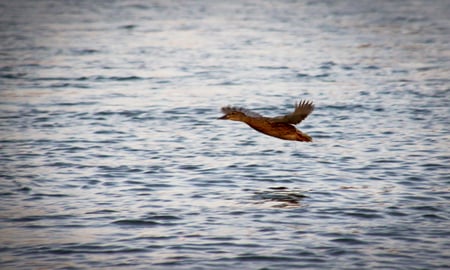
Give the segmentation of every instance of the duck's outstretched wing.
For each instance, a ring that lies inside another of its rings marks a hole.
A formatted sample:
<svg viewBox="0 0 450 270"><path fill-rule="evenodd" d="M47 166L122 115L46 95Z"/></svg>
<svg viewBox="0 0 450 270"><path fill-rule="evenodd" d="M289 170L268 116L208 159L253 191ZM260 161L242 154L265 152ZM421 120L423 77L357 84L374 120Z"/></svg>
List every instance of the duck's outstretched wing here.
<svg viewBox="0 0 450 270"><path fill-rule="evenodd" d="M226 107L222 107L222 109L221 109L224 114L228 114L234 112L240 112L244 114L249 117L259 118L263 117L263 116L257 113L247 109L241 107L237 107L227 106Z"/></svg>
<svg viewBox="0 0 450 270"><path fill-rule="evenodd" d="M270 121L275 122L279 122L292 124L294 125L299 123L307 117L314 109L314 104L310 101L304 100L297 103L295 104L295 108L294 112L291 113L283 116L273 117L275 118L270 118Z"/></svg>

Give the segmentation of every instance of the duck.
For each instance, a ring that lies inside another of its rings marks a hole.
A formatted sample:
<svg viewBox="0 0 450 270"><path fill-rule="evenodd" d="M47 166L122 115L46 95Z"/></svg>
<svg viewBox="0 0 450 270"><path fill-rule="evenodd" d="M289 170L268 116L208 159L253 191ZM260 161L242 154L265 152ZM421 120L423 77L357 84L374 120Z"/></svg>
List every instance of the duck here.
<svg viewBox="0 0 450 270"><path fill-rule="evenodd" d="M245 123L252 128L261 133L284 140L288 140L304 142L312 142L312 137L296 128L295 126L304 120L314 109L314 105L312 101L305 100L301 100L294 104L294 111L285 115L274 117L265 117L251 110L246 109L242 107L227 106L220 109L225 114L217 119L224 120L239 121Z"/></svg>

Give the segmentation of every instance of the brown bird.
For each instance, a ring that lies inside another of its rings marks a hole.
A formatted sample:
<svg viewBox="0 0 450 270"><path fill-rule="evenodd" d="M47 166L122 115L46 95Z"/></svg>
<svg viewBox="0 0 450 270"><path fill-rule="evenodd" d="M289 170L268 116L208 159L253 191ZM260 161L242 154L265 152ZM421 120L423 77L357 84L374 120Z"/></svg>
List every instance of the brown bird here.
<svg viewBox="0 0 450 270"><path fill-rule="evenodd" d="M228 106L221 109L225 115L217 119L220 119L238 121L244 122L254 129L264 134L286 140L290 140L307 142L311 142L313 138L299 130L294 126L304 120L314 109L314 104L310 101L301 101L295 104L295 108L293 112L282 116L274 117L265 117L259 114L245 108Z"/></svg>

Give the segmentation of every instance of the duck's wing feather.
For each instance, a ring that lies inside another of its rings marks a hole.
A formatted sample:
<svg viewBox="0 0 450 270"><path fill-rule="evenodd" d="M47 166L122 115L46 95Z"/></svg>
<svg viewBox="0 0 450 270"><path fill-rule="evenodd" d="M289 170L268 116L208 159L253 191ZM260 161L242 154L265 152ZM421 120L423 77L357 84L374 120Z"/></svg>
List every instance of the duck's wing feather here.
<svg viewBox="0 0 450 270"><path fill-rule="evenodd" d="M263 116L257 113L247 109L241 107L237 107L227 106L226 107L222 107L222 109L221 109L224 114L227 114L232 112L235 111L243 113L247 116L250 117L259 118L263 117Z"/></svg>
<svg viewBox="0 0 450 270"><path fill-rule="evenodd" d="M304 100L297 103L295 104L295 108L293 112L289 114L272 118L270 118L270 121L275 122L280 122L284 123L295 124L294 125L299 123L307 117L314 109L314 104L310 101Z"/></svg>

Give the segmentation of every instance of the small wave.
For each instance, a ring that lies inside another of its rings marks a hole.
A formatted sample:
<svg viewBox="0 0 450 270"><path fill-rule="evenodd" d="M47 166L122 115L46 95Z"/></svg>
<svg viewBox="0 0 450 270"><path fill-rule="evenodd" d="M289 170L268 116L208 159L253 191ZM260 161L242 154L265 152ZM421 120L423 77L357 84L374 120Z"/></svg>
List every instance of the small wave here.
<svg viewBox="0 0 450 270"><path fill-rule="evenodd" d="M26 76L28 74L26 73L10 73L8 74L4 74L0 75L0 78L7 79L18 79Z"/></svg>
<svg viewBox="0 0 450 270"><path fill-rule="evenodd" d="M138 26L133 24L127 24L129 25L124 25L117 28L122 29L130 30L134 29Z"/></svg>
<svg viewBox="0 0 450 270"><path fill-rule="evenodd" d="M102 76L94 76L96 77L92 77L91 80L98 81L133 81L140 80L144 79L144 78L137 76L112 76L108 77Z"/></svg>
<svg viewBox="0 0 450 270"><path fill-rule="evenodd" d="M72 53L76 54L77 55L87 55L99 53L101 51L94 49L75 49L71 51L73 52Z"/></svg>
<svg viewBox="0 0 450 270"><path fill-rule="evenodd" d="M178 224L165 222L161 222L150 220L130 219L126 219L124 220L118 220L111 223L123 226L144 227L164 226L173 226Z"/></svg>
<svg viewBox="0 0 450 270"><path fill-rule="evenodd" d="M354 210L356 211L348 212L344 213L349 216L360 218L369 219L374 219L383 218L383 216L379 214L375 213L372 211Z"/></svg>
<svg viewBox="0 0 450 270"><path fill-rule="evenodd" d="M127 219L126 220L122 220L114 221L113 224L123 225L134 226L153 226L164 225L160 223L155 221L136 220L131 220Z"/></svg>
<svg viewBox="0 0 450 270"><path fill-rule="evenodd" d="M70 215L41 215L37 216L27 216L16 218L12 218L7 221L14 222L31 222L45 220L61 220L74 218L74 216Z"/></svg>
<svg viewBox="0 0 450 270"><path fill-rule="evenodd" d="M81 102L65 102L55 103L55 105L60 106L68 106L66 107L73 106L88 106L95 105L98 103L96 102L85 102L79 101Z"/></svg>
<svg viewBox="0 0 450 270"><path fill-rule="evenodd" d="M107 209L101 209L103 210L99 210L88 212L85 213L87 214L108 214L113 213L118 211Z"/></svg>
<svg viewBox="0 0 450 270"><path fill-rule="evenodd" d="M289 67L285 66L260 66L257 68L265 69L274 70L289 69Z"/></svg>
<svg viewBox="0 0 450 270"><path fill-rule="evenodd" d="M105 253L109 254L114 253L124 253L133 252L131 253L143 251L145 249L126 247L118 245L107 245L85 244L68 244L66 245L62 245L59 247L50 248L49 246L44 248L49 250L40 250L41 253L45 251L51 254L60 254L87 253L85 254L94 253Z"/></svg>
<svg viewBox="0 0 450 270"><path fill-rule="evenodd" d="M343 237L345 238L338 238L330 240L333 242L336 242L341 244L358 245L364 245L369 244L365 241L362 241L355 238Z"/></svg>

